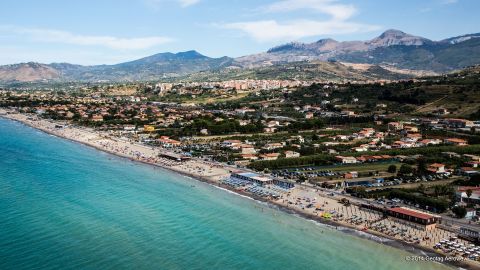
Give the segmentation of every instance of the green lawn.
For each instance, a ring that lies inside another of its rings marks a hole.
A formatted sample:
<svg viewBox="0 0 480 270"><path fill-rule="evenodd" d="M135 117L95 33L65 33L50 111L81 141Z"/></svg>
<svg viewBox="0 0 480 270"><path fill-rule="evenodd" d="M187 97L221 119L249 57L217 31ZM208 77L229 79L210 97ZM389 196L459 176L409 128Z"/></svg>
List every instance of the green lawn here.
<svg viewBox="0 0 480 270"><path fill-rule="evenodd" d="M402 164L403 163L397 162L388 162L384 163L374 163L354 164L350 164L334 166L323 166L320 168L318 168L318 171L326 170L330 170L336 172L340 171L343 172L355 171L359 172L376 171L387 171L388 167L393 164L397 166L397 170L399 169Z"/></svg>

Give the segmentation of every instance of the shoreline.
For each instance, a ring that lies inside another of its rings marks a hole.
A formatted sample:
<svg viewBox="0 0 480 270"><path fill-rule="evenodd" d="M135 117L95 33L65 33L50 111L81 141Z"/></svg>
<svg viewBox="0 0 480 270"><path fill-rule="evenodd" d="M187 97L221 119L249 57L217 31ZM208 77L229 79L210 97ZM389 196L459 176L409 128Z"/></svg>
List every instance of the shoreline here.
<svg viewBox="0 0 480 270"><path fill-rule="evenodd" d="M357 227L348 223L330 220L297 209L291 208L279 202L267 199L245 191L236 189L220 182L216 179L215 175L205 176L189 172L157 163L151 162L141 159L136 159L126 154L103 148L98 145L59 134L49 130L48 128L43 128L33 124L27 119L21 119L17 117L11 117L11 115L0 115L0 118L16 122L47 134L92 148L96 150L116 156L116 157L143 164L153 166L157 168L164 169L188 178L205 183L214 187L226 190L240 196L244 196L259 202L265 203L268 207L312 221L344 233L402 250L416 256L440 257L444 258L448 256L438 252L432 248L412 243L408 243L385 234L370 229L366 230L361 230ZM479 265L467 260L459 261L435 261L438 263L453 267L471 269L480 269ZM27 117L27 115L16 113L16 115ZM39 121L30 121L37 123ZM423 263L420 261L414 263ZM229 169L221 168L227 170Z"/></svg>

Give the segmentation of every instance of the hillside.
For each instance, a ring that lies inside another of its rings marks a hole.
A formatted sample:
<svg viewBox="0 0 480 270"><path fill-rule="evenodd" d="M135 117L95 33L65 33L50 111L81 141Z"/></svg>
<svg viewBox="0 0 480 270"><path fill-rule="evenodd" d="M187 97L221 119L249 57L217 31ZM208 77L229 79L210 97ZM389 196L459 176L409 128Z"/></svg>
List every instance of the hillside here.
<svg viewBox="0 0 480 270"><path fill-rule="evenodd" d="M455 37L439 41L432 41L428 39L408 34L398 30L387 30L378 37L365 41L347 41L341 42L331 39L323 39L313 43L290 43L272 48L266 52L237 58L236 62L243 66L250 67L266 66L289 62L318 60L323 61L334 60L352 63L362 63L389 66L397 68L441 72L448 72L468 66L480 63L480 34L472 34Z"/></svg>
<svg viewBox="0 0 480 270"><path fill-rule="evenodd" d="M25 82L47 80L53 80L57 79L61 77L60 71L51 66L42 64L35 63L29 62L31 63L26 63L16 64L12 65L0 66L0 81L14 81Z"/></svg>
<svg viewBox="0 0 480 270"><path fill-rule="evenodd" d="M342 82L343 81L362 81L382 79L391 79L393 80L411 78L413 74L403 74L387 70L379 66L373 65L368 65L365 67L357 68L338 62L327 62L317 61L305 62L296 62L280 64L265 67L245 68L231 68L212 71L205 71L177 78L180 80L193 81L214 81L229 80L252 79L307 80L318 80Z"/></svg>
<svg viewBox="0 0 480 270"><path fill-rule="evenodd" d="M133 61L111 65L84 66L65 63L42 64L38 63L28 63L0 66L0 82L7 84L27 82L101 82L140 81L186 79L198 80L255 79L305 79L350 80L387 79L409 78L436 73L447 73L480 63L480 34L471 34L449 38L439 41L434 41L397 30L387 30L379 36L367 41L338 41L331 39L322 39L313 43L292 42L272 48L266 52L235 58L225 57L211 58L194 51L175 53L160 53ZM367 68L355 68L355 65L367 64ZM338 62L347 63L343 66L326 62Z"/></svg>
<svg viewBox="0 0 480 270"><path fill-rule="evenodd" d="M167 77L175 77L193 73L205 70L217 69L232 65L233 59L228 57L212 58L203 55L195 51L188 51L177 53L161 53L133 61L112 65L83 66L66 63L54 63L50 65L35 63L18 64L14 65L0 66L0 81L9 82L31 82L43 80L56 81L87 81L91 82L102 81L133 81L156 80Z"/></svg>

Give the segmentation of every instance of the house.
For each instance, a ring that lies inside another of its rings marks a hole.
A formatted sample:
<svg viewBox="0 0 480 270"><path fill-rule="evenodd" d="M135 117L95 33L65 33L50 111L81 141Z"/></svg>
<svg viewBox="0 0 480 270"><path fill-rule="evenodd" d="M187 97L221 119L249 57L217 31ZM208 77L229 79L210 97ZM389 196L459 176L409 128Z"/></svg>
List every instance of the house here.
<svg viewBox="0 0 480 270"><path fill-rule="evenodd" d="M314 116L315 115L311 112L309 112L305 114L305 118L308 119L312 119Z"/></svg>
<svg viewBox="0 0 480 270"><path fill-rule="evenodd" d="M280 154L278 153L266 153L268 154L263 154L258 157L262 160L274 160L278 159L278 158Z"/></svg>
<svg viewBox="0 0 480 270"><path fill-rule="evenodd" d="M103 116L99 115L92 115L91 120L91 121L96 122L102 122L104 121Z"/></svg>
<svg viewBox="0 0 480 270"><path fill-rule="evenodd" d="M151 125L144 125L144 131L147 132L151 132L155 131L155 127Z"/></svg>
<svg viewBox="0 0 480 270"><path fill-rule="evenodd" d="M465 128L474 126L474 122L469 120L463 119L457 119L450 118L448 119L443 120L443 121L444 124L451 128Z"/></svg>
<svg viewBox="0 0 480 270"><path fill-rule="evenodd" d="M358 152L364 152L368 151L368 145L360 145L360 146L352 148L353 151Z"/></svg>
<svg viewBox="0 0 480 270"><path fill-rule="evenodd" d="M157 140L160 144L163 147L168 148L179 147L181 144L181 142L171 139L167 136L161 136L160 139Z"/></svg>
<svg viewBox="0 0 480 270"><path fill-rule="evenodd" d="M355 116L355 112L353 111L342 111L341 114L342 116L349 117Z"/></svg>
<svg viewBox="0 0 480 270"><path fill-rule="evenodd" d="M271 128L274 127L279 127L280 125L279 121L272 121L274 120L270 121L267 123L267 127Z"/></svg>
<svg viewBox="0 0 480 270"><path fill-rule="evenodd" d="M392 148L410 148L414 146L415 145L411 142L400 141L396 141L392 144Z"/></svg>
<svg viewBox="0 0 480 270"><path fill-rule="evenodd" d="M243 154L241 155L243 159L253 160L257 160L259 158L254 154Z"/></svg>
<svg viewBox="0 0 480 270"><path fill-rule="evenodd" d="M457 138L448 138L443 141L447 144L449 144L459 146L464 146L468 145L468 142L466 140Z"/></svg>
<svg viewBox="0 0 480 270"><path fill-rule="evenodd" d="M354 171L350 172L344 174L344 178L347 179L358 178L358 172Z"/></svg>
<svg viewBox="0 0 480 270"><path fill-rule="evenodd" d="M435 114L438 115L446 115L450 113L447 109L443 108L441 108L432 112Z"/></svg>
<svg viewBox="0 0 480 270"><path fill-rule="evenodd" d="M336 156L335 159L341 163L344 164L352 164L357 163L357 159L355 157L345 156Z"/></svg>
<svg viewBox="0 0 480 270"><path fill-rule="evenodd" d="M437 145L441 143L441 140L437 139L425 139L418 142L418 143L424 146L433 145Z"/></svg>
<svg viewBox="0 0 480 270"><path fill-rule="evenodd" d="M253 145L246 144L242 144L240 147L242 155L243 154L255 154L256 152L256 150Z"/></svg>
<svg viewBox="0 0 480 270"><path fill-rule="evenodd" d="M225 147L232 148L236 147L241 144L241 141L239 140L226 140L221 143L221 146Z"/></svg>
<svg viewBox="0 0 480 270"><path fill-rule="evenodd" d="M444 173L446 172L445 167L445 165L440 163L433 163L428 166L427 170L432 173Z"/></svg>
<svg viewBox="0 0 480 270"><path fill-rule="evenodd" d="M480 171L478 171L474 169L471 167L461 167L458 171L459 174L467 176L471 176L473 175L480 174Z"/></svg>
<svg viewBox="0 0 480 270"><path fill-rule="evenodd" d="M285 151L285 157L288 158L293 158L300 157L300 153L293 151Z"/></svg>
<svg viewBox="0 0 480 270"><path fill-rule="evenodd" d="M283 148L284 145L281 143L270 143L266 144L263 148L263 149L268 150L272 150L276 149Z"/></svg>
<svg viewBox="0 0 480 270"><path fill-rule="evenodd" d="M477 215L477 211L473 208L467 208L466 211L465 219L472 219L476 217Z"/></svg>
<svg viewBox="0 0 480 270"><path fill-rule="evenodd" d="M480 161L480 156L476 155L468 154L463 154L463 157L470 159L472 161Z"/></svg>
<svg viewBox="0 0 480 270"><path fill-rule="evenodd" d="M422 135L418 133L409 133L411 134L407 134L406 139L407 137L408 141L415 142L421 139L422 137Z"/></svg>
<svg viewBox="0 0 480 270"><path fill-rule="evenodd" d="M268 127L263 129L265 133L273 133L278 129L274 127Z"/></svg>
<svg viewBox="0 0 480 270"><path fill-rule="evenodd" d="M403 129L403 124L399 122L389 122L388 125L388 130L391 131L397 131Z"/></svg>
<svg viewBox="0 0 480 270"><path fill-rule="evenodd" d="M469 167L474 168L478 168L480 163L479 161L468 161L470 162L466 162L465 165L467 165Z"/></svg>
<svg viewBox="0 0 480 270"><path fill-rule="evenodd" d="M337 135L333 137L332 138L332 139L337 140L344 141L349 139L349 136L347 135Z"/></svg>
<svg viewBox="0 0 480 270"><path fill-rule="evenodd" d="M480 204L480 187L461 186L459 187L458 187L455 194L456 196L456 200L459 202L463 203ZM471 190L472 194L471 192L470 198L467 194L467 190Z"/></svg>

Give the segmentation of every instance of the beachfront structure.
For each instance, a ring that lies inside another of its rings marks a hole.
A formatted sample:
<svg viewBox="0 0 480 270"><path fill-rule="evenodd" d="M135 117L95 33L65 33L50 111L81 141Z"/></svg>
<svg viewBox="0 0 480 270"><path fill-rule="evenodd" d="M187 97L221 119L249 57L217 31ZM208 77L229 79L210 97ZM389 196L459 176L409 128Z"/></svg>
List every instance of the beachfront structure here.
<svg viewBox="0 0 480 270"><path fill-rule="evenodd" d="M461 238L468 240L478 244L479 242L480 244L480 229L469 227L460 227L458 236Z"/></svg>
<svg viewBox="0 0 480 270"><path fill-rule="evenodd" d="M393 208L387 209L387 214L392 217L402 220L408 221L414 227L419 228L425 230L431 230L435 228L437 223L440 219L440 216L433 215L420 211L403 207L395 207Z"/></svg>
<svg viewBox="0 0 480 270"><path fill-rule="evenodd" d="M180 154L168 152L164 152L164 153L159 154L159 156L165 158L176 161L180 162L185 161L191 160L190 159L190 157Z"/></svg>
<svg viewBox="0 0 480 270"><path fill-rule="evenodd" d="M239 179L248 181L254 183L259 184L257 185L263 186L269 184L273 184L273 179L272 179L268 177L262 176L258 174L250 172L233 172L235 173L231 173L231 177Z"/></svg>
<svg viewBox="0 0 480 270"><path fill-rule="evenodd" d="M250 172L246 172L238 171L236 172L232 172L230 177L251 182L261 186L272 184L285 188L293 188L295 185L291 182L279 179L273 179L269 177L260 175L256 173Z"/></svg>
<svg viewBox="0 0 480 270"><path fill-rule="evenodd" d="M430 230L434 229L441 218L440 216L434 215L417 210L412 209L404 207L398 207L388 208L372 204L362 204L360 208L363 208L381 212L385 218L388 216L395 219L399 222L414 228L424 230Z"/></svg>

